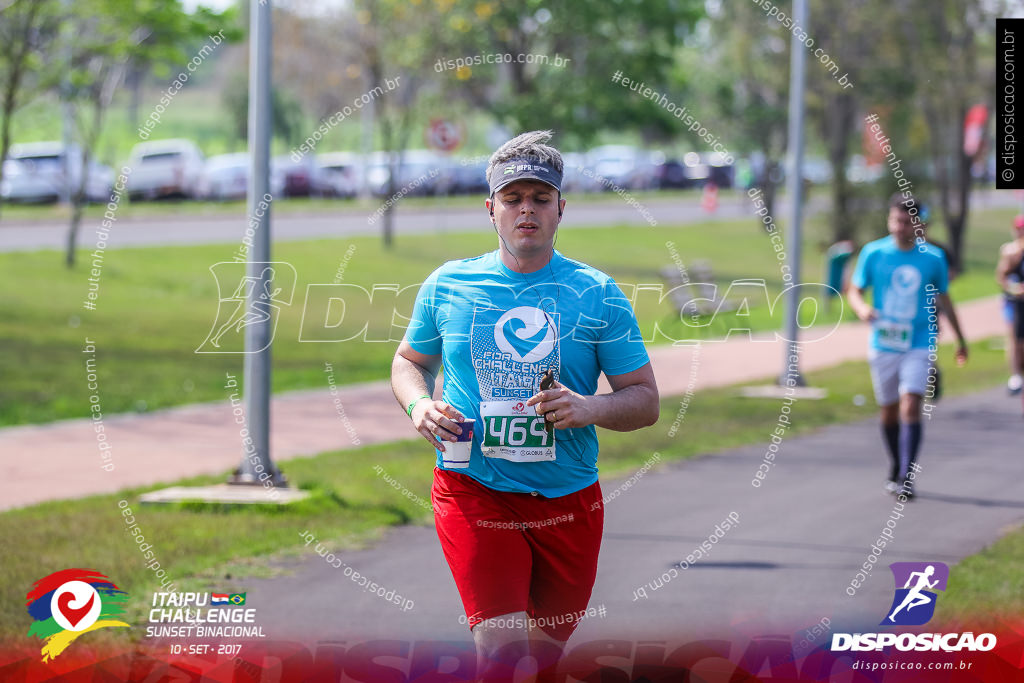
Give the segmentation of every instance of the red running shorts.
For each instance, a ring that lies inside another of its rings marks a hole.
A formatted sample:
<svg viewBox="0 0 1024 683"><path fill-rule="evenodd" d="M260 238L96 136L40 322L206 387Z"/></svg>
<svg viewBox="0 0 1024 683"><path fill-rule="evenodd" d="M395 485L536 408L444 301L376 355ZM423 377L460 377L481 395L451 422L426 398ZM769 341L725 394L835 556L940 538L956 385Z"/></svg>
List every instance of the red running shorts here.
<svg viewBox="0 0 1024 683"><path fill-rule="evenodd" d="M504 621L495 618L517 612L525 612L551 637L563 641L569 638L587 607L595 580L603 527L603 507L601 490L598 482L575 493L555 498L493 490L464 474L435 468L432 492L436 528L443 551L462 599L470 629L485 620Z"/></svg>

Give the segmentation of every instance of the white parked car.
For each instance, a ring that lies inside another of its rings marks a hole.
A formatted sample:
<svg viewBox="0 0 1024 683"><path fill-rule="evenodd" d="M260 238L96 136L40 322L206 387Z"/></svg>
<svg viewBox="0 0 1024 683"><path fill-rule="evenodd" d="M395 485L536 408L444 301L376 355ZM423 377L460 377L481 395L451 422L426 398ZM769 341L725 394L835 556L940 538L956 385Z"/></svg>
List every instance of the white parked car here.
<svg viewBox="0 0 1024 683"><path fill-rule="evenodd" d="M142 198L151 199L170 197L183 197L190 198L196 196L199 182L205 161L202 153L193 142L183 139L168 139L141 143L133 148L130 161L131 173L128 178L127 187L128 194L133 200Z"/></svg>
<svg viewBox="0 0 1024 683"><path fill-rule="evenodd" d="M326 189L326 194L331 196L348 198L355 197L359 192L362 182L362 157L356 154L344 152L322 154L317 156L317 162L321 172L321 179Z"/></svg>
<svg viewBox="0 0 1024 683"><path fill-rule="evenodd" d="M221 200L244 199L247 195L250 164L250 155L244 152L213 156L206 160L197 187L197 196L204 199ZM275 197L283 196L284 184L283 174L272 166L270 174L270 194Z"/></svg>
<svg viewBox="0 0 1024 683"><path fill-rule="evenodd" d="M664 154L652 153L627 145L605 145L591 150L586 155L587 165L595 175L604 178L608 183L599 183L596 189L606 191L614 189L609 183L617 187L627 189L652 189L655 185L655 171L657 166L664 162Z"/></svg>
<svg viewBox="0 0 1024 683"><path fill-rule="evenodd" d="M3 166L3 180L0 186L0 196L3 200L13 202L42 203L59 201L65 190L65 150L62 142L41 142L12 145ZM114 174L110 167L91 160L85 190L85 201L106 202L112 193ZM71 191L76 190L81 181L82 157L80 147L72 144L67 160Z"/></svg>

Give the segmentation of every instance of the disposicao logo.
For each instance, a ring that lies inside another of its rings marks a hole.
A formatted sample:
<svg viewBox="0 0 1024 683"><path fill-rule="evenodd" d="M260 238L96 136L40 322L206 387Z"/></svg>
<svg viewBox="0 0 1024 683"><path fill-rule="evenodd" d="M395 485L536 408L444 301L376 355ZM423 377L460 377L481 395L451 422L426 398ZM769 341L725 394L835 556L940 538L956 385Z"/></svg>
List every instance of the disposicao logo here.
<svg viewBox="0 0 1024 683"><path fill-rule="evenodd" d="M887 615L880 624L885 626L894 625L923 625L933 617L938 595L930 589L945 591L949 573L948 565L940 562L898 562L890 564L895 583L895 595Z"/></svg>
<svg viewBox="0 0 1024 683"><path fill-rule="evenodd" d="M121 620L127 593L121 590L103 574L91 569L72 568L53 573L35 582L26 599L27 611L34 620L27 635L43 639L42 662L54 659L82 634L107 627L129 627L130 625Z"/></svg>
<svg viewBox="0 0 1024 683"><path fill-rule="evenodd" d="M917 626L925 624L933 617L938 597L934 590L945 591L949 575L949 566L940 562L898 562L890 564L895 583L893 600L880 626ZM956 633L832 633L831 651L881 651L888 647L894 647L900 651L988 651L996 646L996 636L988 632L975 636L973 632Z"/></svg>

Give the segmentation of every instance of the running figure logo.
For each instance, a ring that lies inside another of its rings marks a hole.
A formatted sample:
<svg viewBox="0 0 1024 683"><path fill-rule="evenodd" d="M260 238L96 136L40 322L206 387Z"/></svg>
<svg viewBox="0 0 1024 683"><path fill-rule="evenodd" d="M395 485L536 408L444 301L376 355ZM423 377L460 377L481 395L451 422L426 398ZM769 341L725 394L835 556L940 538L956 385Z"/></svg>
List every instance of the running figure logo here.
<svg viewBox="0 0 1024 683"><path fill-rule="evenodd" d="M900 562L890 564L894 577L896 587L894 599L887 615L880 625L922 625L928 622L933 616L938 595L930 589L945 591L950 568L942 562Z"/></svg>
<svg viewBox="0 0 1024 683"><path fill-rule="evenodd" d="M294 267L285 262L265 262L256 264L258 275L248 276L246 269L249 264L242 262L220 262L210 267L218 288L218 308L215 320L207 337L195 352L200 353L246 353L244 346L245 328L255 324L271 321L269 334L262 347L248 351L254 353L261 351L269 346L273 338L281 306L291 305L297 277ZM249 297L254 293L257 297L251 309L248 303ZM228 291L232 292L230 296L223 295ZM228 289L227 284L233 285L233 289Z"/></svg>

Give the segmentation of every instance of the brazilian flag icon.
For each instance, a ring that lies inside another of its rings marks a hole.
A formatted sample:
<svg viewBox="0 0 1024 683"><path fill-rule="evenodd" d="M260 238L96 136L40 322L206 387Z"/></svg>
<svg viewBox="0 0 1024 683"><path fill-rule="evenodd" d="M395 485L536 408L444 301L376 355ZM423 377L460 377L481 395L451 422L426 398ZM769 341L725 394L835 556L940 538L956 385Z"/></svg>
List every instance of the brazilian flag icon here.
<svg viewBox="0 0 1024 683"><path fill-rule="evenodd" d="M246 601L246 597L247 593L241 593L239 594L230 594L228 599L231 604L238 606L244 605Z"/></svg>

